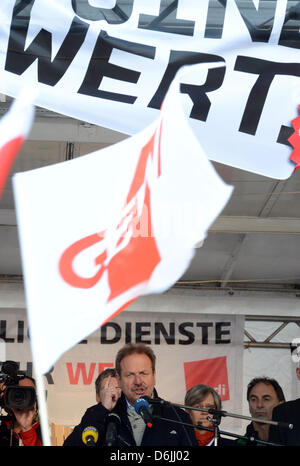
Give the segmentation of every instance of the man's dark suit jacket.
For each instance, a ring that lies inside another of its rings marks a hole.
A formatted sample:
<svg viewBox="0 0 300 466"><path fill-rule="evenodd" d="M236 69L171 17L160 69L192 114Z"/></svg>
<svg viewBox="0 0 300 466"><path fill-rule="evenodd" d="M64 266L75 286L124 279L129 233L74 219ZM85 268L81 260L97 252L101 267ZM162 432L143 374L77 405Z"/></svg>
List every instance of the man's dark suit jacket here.
<svg viewBox="0 0 300 466"><path fill-rule="evenodd" d="M286 402L277 406L273 409L273 413L272 420L292 424L294 426L292 430L280 428L276 426L270 426L270 430L269 441L289 446L300 446L300 398L292 401Z"/></svg>
<svg viewBox="0 0 300 466"><path fill-rule="evenodd" d="M154 419L152 428L146 427L142 440L141 446L198 446L196 439L193 426L189 415L181 409L174 406L155 404L153 406L153 417L158 416ZM98 430L99 436L96 446L105 446L105 438L106 422L109 412L100 402L98 404L88 408L83 416L79 425L75 427L73 431L65 441L63 446L84 446L82 439L82 433L86 427L92 426ZM125 447L132 446L136 446L131 425L127 413L127 404L123 392L113 411L120 417L121 422L118 429L118 438L116 442L116 446ZM191 427L184 425L188 423ZM155 395L157 396L156 390Z"/></svg>

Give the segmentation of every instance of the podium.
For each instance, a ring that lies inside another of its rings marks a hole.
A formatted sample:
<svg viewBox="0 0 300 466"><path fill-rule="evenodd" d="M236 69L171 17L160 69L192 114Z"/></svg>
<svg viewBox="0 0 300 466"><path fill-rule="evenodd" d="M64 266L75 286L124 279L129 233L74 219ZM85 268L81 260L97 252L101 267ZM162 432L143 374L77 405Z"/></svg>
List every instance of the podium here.
<svg viewBox="0 0 300 466"><path fill-rule="evenodd" d="M70 435L73 430L74 429L70 426L62 425L57 425L53 423L52 422L50 426L51 436L51 445L54 446L62 446L66 438Z"/></svg>

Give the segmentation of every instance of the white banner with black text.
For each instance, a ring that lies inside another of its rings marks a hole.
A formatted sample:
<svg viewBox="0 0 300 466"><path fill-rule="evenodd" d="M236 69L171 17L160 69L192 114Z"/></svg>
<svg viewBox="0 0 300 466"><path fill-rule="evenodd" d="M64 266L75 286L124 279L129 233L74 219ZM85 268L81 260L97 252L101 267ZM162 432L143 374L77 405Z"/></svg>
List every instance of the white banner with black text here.
<svg viewBox="0 0 300 466"><path fill-rule="evenodd" d="M300 43L299 36L300 15L294 1L287 0L266 2L234 0L221 1L209 0L156 0L92 0L2 0L0 15L0 92L14 97L24 85L32 84L40 92L36 104L52 111L131 135L144 128L156 118L168 88L180 67L197 63L223 63L223 67L210 67L181 83L181 92L192 127L199 138L208 157L212 160L278 179L287 179L293 172L295 165L290 159L292 145L287 141L293 132L291 121L298 116L300 67L299 54Z"/></svg>
<svg viewBox="0 0 300 466"><path fill-rule="evenodd" d="M64 354L51 370L44 377L48 408L49 422L58 425L73 426L77 424L88 407L96 403L95 392L95 379L105 368L114 367L116 353L127 342L142 342L152 347L157 359L156 368L157 390L160 397L171 402L183 404L186 391L193 385L204 384L214 387L221 396L224 410L229 413L242 414L242 401L244 316L232 315L159 312L148 313L132 311L124 311ZM1 360L13 360L20 363L20 369L30 375L33 371L25 310L1 310L0 336L1 340ZM238 431L240 420L224 416L219 429Z"/></svg>

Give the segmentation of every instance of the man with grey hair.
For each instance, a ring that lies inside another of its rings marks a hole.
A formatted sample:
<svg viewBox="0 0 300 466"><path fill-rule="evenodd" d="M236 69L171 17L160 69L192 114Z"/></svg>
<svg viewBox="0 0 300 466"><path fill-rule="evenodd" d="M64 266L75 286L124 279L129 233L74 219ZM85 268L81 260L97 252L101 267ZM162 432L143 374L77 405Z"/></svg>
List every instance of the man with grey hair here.
<svg viewBox="0 0 300 466"><path fill-rule="evenodd" d="M273 409L278 405L285 401L285 397L282 389L277 380L266 376L260 376L252 379L248 384L246 397L249 404L249 412L253 418L257 419L257 421L252 421L247 427L245 437L252 440L238 440L239 445L250 444L254 446L259 446L269 441L269 434L270 424L262 421L271 421ZM258 439L258 442L253 441Z"/></svg>

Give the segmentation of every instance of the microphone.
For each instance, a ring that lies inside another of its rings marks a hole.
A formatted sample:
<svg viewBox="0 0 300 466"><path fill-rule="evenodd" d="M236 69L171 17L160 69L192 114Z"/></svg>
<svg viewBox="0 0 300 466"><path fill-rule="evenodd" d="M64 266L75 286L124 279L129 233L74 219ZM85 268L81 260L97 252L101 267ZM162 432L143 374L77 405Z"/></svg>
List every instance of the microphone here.
<svg viewBox="0 0 300 466"><path fill-rule="evenodd" d="M140 399L137 399L134 405L134 406L136 413L140 415L148 427L151 428L153 425L152 417L150 413L150 408L149 404L147 400L143 398L138 398Z"/></svg>
<svg viewBox="0 0 300 466"><path fill-rule="evenodd" d="M285 422L278 422L278 427L285 429L293 430L294 426L293 424Z"/></svg>
<svg viewBox="0 0 300 466"><path fill-rule="evenodd" d="M161 398L157 397L156 398L152 398L148 396L144 396L141 398L145 400L150 404L159 404L163 405L164 404L168 404L168 402L167 402Z"/></svg>
<svg viewBox="0 0 300 466"><path fill-rule="evenodd" d="M91 426L87 426L83 431L82 436L82 440L85 445L90 446L95 446L98 439L98 431L95 427Z"/></svg>
<svg viewBox="0 0 300 466"><path fill-rule="evenodd" d="M107 415L106 424L106 431L105 444L108 446L114 446L116 442L118 435L118 426L119 426L121 422L120 418L117 414L112 412Z"/></svg>

